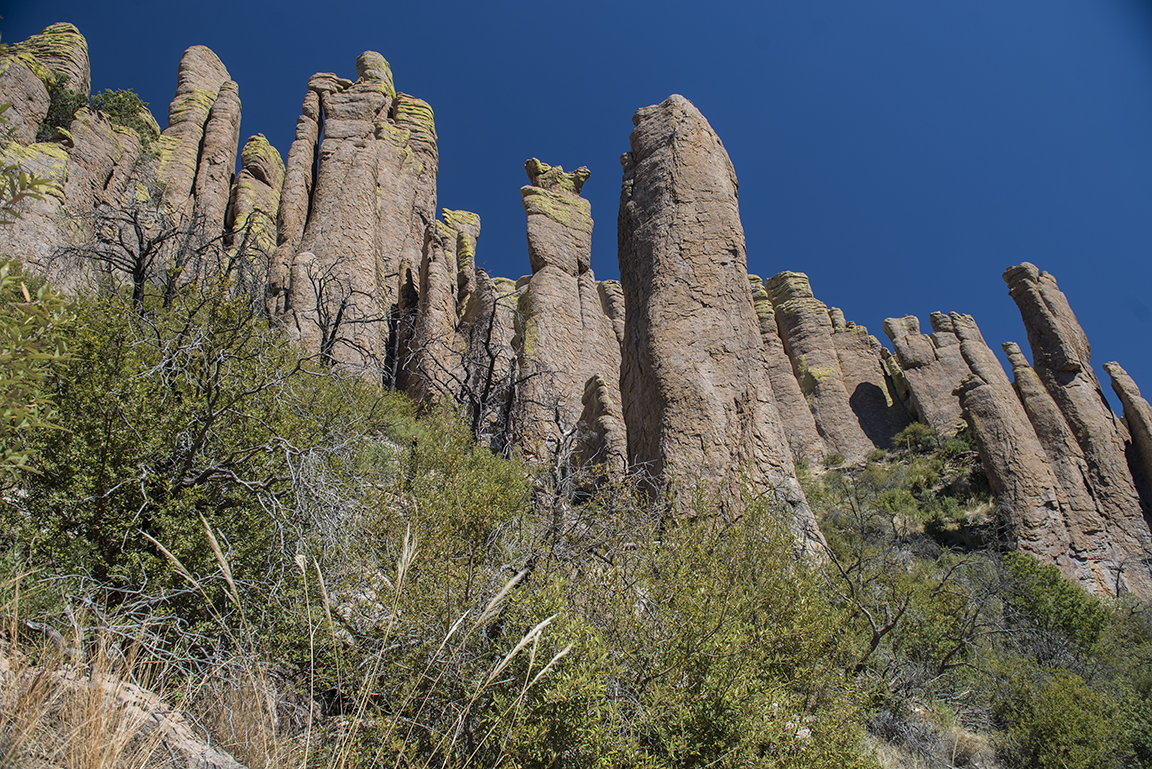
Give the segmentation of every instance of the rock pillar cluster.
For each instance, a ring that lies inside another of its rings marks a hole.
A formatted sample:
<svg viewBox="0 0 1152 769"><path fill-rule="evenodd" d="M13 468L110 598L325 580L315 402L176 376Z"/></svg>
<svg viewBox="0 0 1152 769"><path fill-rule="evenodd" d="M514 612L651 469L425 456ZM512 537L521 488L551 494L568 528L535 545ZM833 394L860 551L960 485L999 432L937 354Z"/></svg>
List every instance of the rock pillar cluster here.
<svg viewBox="0 0 1152 769"><path fill-rule="evenodd" d="M254 269L243 273L264 291L268 311L306 352L408 393L427 408L440 401L457 403L479 441L552 466L594 465L599 479L634 474L673 515L693 514L680 491L691 486L715 495L726 515L739 515L749 495L773 495L806 545L819 544L819 533L796 480L794 463L862 462L914 419L930 425L942 442L968 428L978 446L1008 540L1096 592L1152 595L1152 408L1118 363L1105 364L1125 414L1115 417L1091 368L1089 343L1053 277L1024 262L1003 275L1024 319L1034 364L1016 344L1005 344L1012 382L969 315L932 313L929 335L911 315L884 321L894 352L815 297L805 274L783 271L764 281L748 274L735 171L719 138L697 109L680 95L637 111L623 170L618 226L621 281L597 281L591 266L592 216L581 190L589 169L570 171L530 159L523 196L531 274L516 280L489 276L476 262L481 218L472 212L437 208L438 146L432 108L395 89L388 61L370 50L356 60L356 81L323 72L310 78L286 161L260 133L247 140L237 162L241 111L239 89L218 57L203 45L190 47L181 58L165 130L145 116L145 137L85 107L64 127L40 131L55 84L85 93L91 89L87 45L75 26L59 24L7 49L0 61L0 101L10 101L11 138L0 147L3 160L49 180L43 200L24 200L19 220L0 228L0 250L22 254L67 290L83 286L83 274L51 271L62 253L101 238L100 212L132 210L219 245L230 264L271 265L267 281Z"/></svg>
<svg viewBox="0 0 1152 769"><path fill-rule="evenodd" d="M395 90L389 65L379 53L365 52L356 60L357 80L353 82L327 72L312 76L286 164L270 290L270 309L287 322L297 340L307 348L348 366L375 375L385 367L390 316L404 280L402 265L419 266L430 243L428 229L435 220L438 155L433 114L427 103Z"/></svg>

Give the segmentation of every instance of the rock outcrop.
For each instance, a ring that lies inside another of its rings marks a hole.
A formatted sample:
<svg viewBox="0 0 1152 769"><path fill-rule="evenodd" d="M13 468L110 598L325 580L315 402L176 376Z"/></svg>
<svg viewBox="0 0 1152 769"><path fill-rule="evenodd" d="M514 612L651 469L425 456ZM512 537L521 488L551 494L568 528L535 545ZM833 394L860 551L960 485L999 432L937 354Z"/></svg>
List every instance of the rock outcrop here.
<svg viewBox="0 0 1152 769"><path fill-rule="evenodd" d="M56 23L47 27L40 33L10 46L9 52L15 56L35 63L34 66L46 68L53 78L61 78L64 87L87 96L91 90L90 68L87 41L76 27L69 23ZM46 75L40 71L39 76L46 80Z"/></svg>
<svg viewBox="0 0 1152 769"><path fill-rule="evenodd" d="M565 433L575 430L584 410L583 397L587 381L598 375L612 392L608 399L615 399L615 384L620 378L620 347L590 264L592 227L590 203L578 194L589 175L587 167L568 172L533 158L524 164L530 183L520 189L527 220L527 234L532 274L519 298L520 327L517 337L520 377L518 442L530 456L545 457L555 451ZM608 452L623 452L623 446L613 446Z"/></svg>
<svg viewBox="0 0 1152 769"><path fill-rule="evenodd" d="M1141 395L1139 388L1123 368L1116 362L1104 363L1104 369L1109 375L1112 386L1123 406L1123 415L1130 437L1130 443L1127 451L1130 467L1144 506L1146 520L1152 519L1148 511L1152 511L1152 407Z"/></svg>
<svg viewBox="0 0 1152 769"><path fill-rule="evenodd" d="M815 463L821 463L826 454L826 449L804 394L793 372L792 364L781 341L771 300L759 276L749 276L753 293L754 309L756 313L764 349L766 370L776 405L790 449L795 460L803 459Z"/></svg>
<svg viewBox="0 0 1152 769"><path fill-rule="evenodd" d="M227 246L247 253L259 253L266 258L272 258L276 245L276 224L285 172L285 165L279 153L261 133L248 138L241 152L241 168L232 187L226 223L228 235Z"/></svg>
<svg viewBox="0 0 1152 769"><path fill-rule="evenodd" d="M964 427L964 417L954 391L969 374L970 370L962 355L948 315L933 312L930 317L933 330L931 335L921 334L919 320L913 316L885 319L884 331L892 342L899 368L909 392L909 409L916 418L932 427L940 439L952 437Z"/></svg>
<svg viewBox="0 0 1152 769"><path fill-rule="evenodd" d="M630 465L645 474L652 489L671 496L675 488L700 482L717 494L726 512L738 513L745 493L775 491L794 508L793 527L814 537L820 536L794 477L793 465L766 372L764 348L748 282L744 236L737 203L737 179L727 151L707 121L688 100L675 94L660 104L636 111L630 153L625 155L618 230L621 282L626 302L621 391ZM685 504L677 512L691 513Z"/></svg>
<svg viewBox="0 0 1152 769"><path fill-rule="evenodd" d="M177 90L168 110L168 125L160 135L157 180L162 189L164 201L179 218L188 219L197 211L202 212L208 221L207 231L218 232L222 226L230 188L231 174L235 163L239 134L240 106L237 86L216 54L205 46L191 46L182 56L177 75Z"/></svg>
<svg viewBox="0 0 1152 769"><path fill-rule="evenodd" d="M860 458L876 446L863 429L859 418L853 411L840 362L831 318L827 307L814 297L807 275L796 272L782 272L767 280L766 285L781 338L799 385L810 407L818 430L827 450L851 458Z"/></svg>
<svg viewBox="0 0 1152 769"><path fill-rule="evenodd" d="M395 91L388 62L377 52L365 52L356 61L358 80L354 83L327 72L312 76L287 162L270 290L270 307L286 321L299 341L308 349L374 376L386 366L389 316L405 279L401 265L419 265L424 257L426 231L435 220L438 155L432 110L425 102Z"/></svg>
<svg viewBox="0 0 1152 769"><path fill-rule="evenodd" d="M1143 596L1152 596L1152 570L1147 559L1152 558L1152 537L1141 510L1140 502L1125 455L1126 429L1110 409L1091 366L1088 340L1054 278L1028 262L1006 270L1004 276L1010 294L1020 309L1033 354L1033 369L1065 420L1072 436L1082 452L1087 470L1087 485L1105 522L1107 537L1115 553L1109 566L1117 575L1112 590L1130 589Z"/></svg>

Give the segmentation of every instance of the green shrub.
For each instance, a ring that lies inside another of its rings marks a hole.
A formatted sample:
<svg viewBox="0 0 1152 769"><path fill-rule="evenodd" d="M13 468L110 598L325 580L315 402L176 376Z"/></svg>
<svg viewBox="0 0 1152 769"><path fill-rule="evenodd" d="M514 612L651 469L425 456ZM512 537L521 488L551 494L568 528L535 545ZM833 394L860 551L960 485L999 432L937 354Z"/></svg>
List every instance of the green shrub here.
<svg viewBox="0 0 1152 769"><path fill-rule="evenodd" d="M139 136L143 149L150 150L157 137L154 127L144 116L148 111L148 103L144 102L130 89L125 90L106 90L92 97L92 107L102 112L112 122L134 130Z"/></svg>
<svg viewBox="0 0 1152 769"><path fill-rule="evenodd" d="M892 438L894 445L909 450L922 452L936 450L938 443L933 427L921 422L912 422Z"/></svg>
<svg viewBox="0 0 1152 769"><path fill-rule="evenodd" d="M1084 651L1091 650L1110 622L1109 615L1099 598L1089 594L1078 585L1063 576L1057 567L1040 563L1035 557L1017 552L1005 553L1004 562L1011 580L1011 590L1006 597L1008 605L1018 617L1043 632L1060 632Z"/></svg>
<svg viewBox="0 0 1152 769"><path fill-rule="evenodd" d="M824 468L833 468L842 466L846 460L846 456L839 452L831 452L825 456L823 462Z"/></svg>
<svg viewBox="0 0 1152 769"><path fill-rule="evenodd" d="M1018 672L1009 679L1007 689L995 703L994 714L1002 729L1002 750L998 753L1007 765L1024 769L1097 769L1113 764L1124 746L1114 703L1090 687L1078 676L1061 667L1046 675L1034 670Z"/></svg>
<svg viewBox="0 0 1152 769"><path fill-rule="evenodd" d="M50 102L48 112L38 128L36 141L46 141L50 140L56 128L61 127L67 129L73 119L75 112L82 108L89 106L89 100L87 94L68 89L63 78L57 77L49 88Z"/></svg>

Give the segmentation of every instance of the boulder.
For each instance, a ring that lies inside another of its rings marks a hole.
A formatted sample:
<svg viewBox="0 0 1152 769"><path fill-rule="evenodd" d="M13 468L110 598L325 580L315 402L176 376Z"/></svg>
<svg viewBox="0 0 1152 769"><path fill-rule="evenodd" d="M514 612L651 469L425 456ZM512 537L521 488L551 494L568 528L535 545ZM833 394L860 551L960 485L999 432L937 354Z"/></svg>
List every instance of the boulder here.
<svg viewBox="0 0 1152 769"><path fill-rule="evenodd" d="M49 92L43 81L36 75L31 66L18 56L8 56L0 61L0 103L11 103L10 107L3 113L9 132L9 138L19 144L26 145L35 142L39 125L47 115L50 102Z"/></svg>

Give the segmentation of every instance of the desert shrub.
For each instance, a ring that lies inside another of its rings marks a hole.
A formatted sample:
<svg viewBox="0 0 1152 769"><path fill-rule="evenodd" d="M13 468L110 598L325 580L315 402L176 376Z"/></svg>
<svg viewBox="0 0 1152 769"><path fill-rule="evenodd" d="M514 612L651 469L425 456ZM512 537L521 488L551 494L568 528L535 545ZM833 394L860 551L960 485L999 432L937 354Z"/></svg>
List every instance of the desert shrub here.
<svg viewBox="0 0 1152 769"><path fill-rule="evenodd" d="M157 139L154 128L144 115L148 110L148 103L142 101L134 91L128 90L106 90L92 97L92 107L104 113L111 122L134 130L139 137L143 148L148 151Z"/></svg>
<svg viewBox="0 0 1152 769"><path fill-rule="evenodd" d="M994 713L1003 730L1003 745L998 755L1010 766L1032 769L1094 769L1112 764L1122 747L1115 706L1107 697L1089 687L1080 677L1064 669L1058 668L1047 674L1027 669L1011 675L1004 691L994 707Z"/></svg>
<svg viewBox="0 0 1152 769"><path fill-rule="evenodd" d="M36 141L47 141L51 138L56 128L61 127L67 129L73 119L75 112L81 108L89 106L89 100L87 94L69 89L63 78L57 77L48 89L50 100L48 111L37 130Z"/></svg>
<svg viewBox="0 0 1152 769"><path fill-rule="evenodd" d="M1011 591L1007 596L1009 617L1019 623L1026 622L1042 633L1060 633L1082 650L1090 650L1096 643L1110 621L1108 613L1100 599L1090 595L1080 587L1064 577L1056 566L1042 564L1032 556L1017 552L1005 553L1004 562L1011 579Z"/></svg>
<svg viewBox="0 0 1152 769"><path fill-rule="evenodd" d="M922 452L935 450L939 446L934 430L927 424L920 422L911 422L908 426L892 437L893 444L904 449Z"/></svg>

